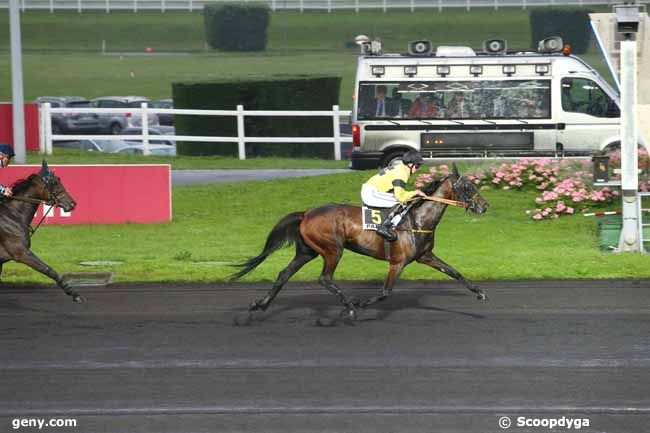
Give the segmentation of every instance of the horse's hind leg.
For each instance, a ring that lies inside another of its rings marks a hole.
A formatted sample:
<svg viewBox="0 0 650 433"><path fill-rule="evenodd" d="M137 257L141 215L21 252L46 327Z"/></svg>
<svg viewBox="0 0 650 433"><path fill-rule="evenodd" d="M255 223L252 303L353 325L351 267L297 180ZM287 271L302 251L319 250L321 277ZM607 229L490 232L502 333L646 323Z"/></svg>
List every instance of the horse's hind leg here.
<svg viewBox="0 0 650 433"><path fill-rule="evenodd" d="M320 284L324 286L327 290L334 294L345 307L348 318L354 320L356 319L356 314L355 303L346 296L333 282L333 275L340 259L342 255L342 251L340 250L334 253L322 254L325 263L319 279Z"/></svg>
<svg viewBox="0 0 650 433"><path fill-rule="evenodd" d="M463 283L469 290L477 295L477 299L482 300L486 300L487 298L486 294L473 283L462 276L458 271L437 257L432 252L428 252L417 260L420 263L425 264L434 268Z"/></svg>
<svg viewBox="0 0 650 433"><path fill-rule="evenodd" d="M372 297L367 300L363 302L357 304L362 308L372 305L387 298L391 293L395 283L399 277L404 267L404 263L395 263L390 265L389 272L384 283L382 290L380 295Z"/></svg>
<svg viewBox="0 0 650 433"><path fill-rule="evenodd" d="M57 284L67 295L72 296L75 302L83 302L83 298L79 294L72 290L68 283L55 271L46 264L32 252L29 250L24 250L19 253L14 255L12 259L17 262L25 264L37 271L53 279Z"/></svg>
<svg viewBox="0 0 650 433"><path fill-rule="evenodd" d="M280 272L273 286L264 298L255 301L249 306L249 311L253 311L260 310L265 311L269 306L288 280L292 276L304 265L315 258L318 254L310 248L299 241L296 248L296 255L286 268Z"/></svg>

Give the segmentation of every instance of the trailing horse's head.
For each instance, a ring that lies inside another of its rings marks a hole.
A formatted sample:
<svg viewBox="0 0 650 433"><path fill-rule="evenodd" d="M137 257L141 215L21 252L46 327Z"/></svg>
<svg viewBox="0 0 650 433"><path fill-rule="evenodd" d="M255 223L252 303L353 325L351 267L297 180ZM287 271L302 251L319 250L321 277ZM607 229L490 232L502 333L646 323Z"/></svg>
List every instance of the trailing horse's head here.
<svg viewBox="0 0 650 433"><path fill-rule="evenodd" d="M37 178L40 184L40 198L45 201L54 205L61 207L64 211L69 212L73 210L76 206L76 202L62 184L60 178L55 175L49 168L45 160L44 162L43 160L41 169L38 174L33 177Z"/></svg>
<svg viewBox="0 0 650 433"><path fill-rule="evenodd" d="M452 163L452 171L449 176L454 196L454 199L462 202L468 204L468 209L475 213L482 214L487 211L489 204L479 193L474 184L464 176L460 174L455 163Z"/></svg>

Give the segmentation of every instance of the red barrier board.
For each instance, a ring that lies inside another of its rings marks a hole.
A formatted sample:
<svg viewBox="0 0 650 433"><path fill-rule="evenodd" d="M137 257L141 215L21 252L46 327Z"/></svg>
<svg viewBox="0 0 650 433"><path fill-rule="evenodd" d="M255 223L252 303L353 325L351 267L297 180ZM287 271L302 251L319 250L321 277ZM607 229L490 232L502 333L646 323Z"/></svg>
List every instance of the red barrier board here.
<svg viewBox="0 0 650 433"><path fill-rule="evenodd" d="M27 151L39 151L39 119L38 104L32 103L28 103L24 105L25 134L26 148ZM0 143L6 143L13 146L13 115L11 103L0 103Z"/></svg>
<svg viewBox="0 0 650 433"><path fill-rule="evenodd" d="M137 223L154 223L171 221L171 170L169 165L51 165L50 169L58 176L65 187L77 203L76 208L68 214L59 207L50 211L44 222L51 224L112 224L132 222ZM36 165L14 165L0 170L0 184L11 185L17 180L27 178L30 174L37 173L41 167ZM41 205L35 216L35 221L42 217L45 208Z"/></svg>

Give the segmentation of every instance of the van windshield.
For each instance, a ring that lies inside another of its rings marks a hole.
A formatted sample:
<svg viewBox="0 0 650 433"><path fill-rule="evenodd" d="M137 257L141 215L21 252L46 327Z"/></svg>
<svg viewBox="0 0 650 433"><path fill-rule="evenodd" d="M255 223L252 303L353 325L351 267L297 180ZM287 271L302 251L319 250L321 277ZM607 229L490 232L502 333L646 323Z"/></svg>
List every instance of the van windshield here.
<svg viewBox="0 0 650 433"><path fill-rule="evenodd" d="M363 120L388 118L407 119L546 119L551 117L550 105L551 92L550 88L551 80L486 80L482 81L363 82L359 83L357 118Z"/></svg>

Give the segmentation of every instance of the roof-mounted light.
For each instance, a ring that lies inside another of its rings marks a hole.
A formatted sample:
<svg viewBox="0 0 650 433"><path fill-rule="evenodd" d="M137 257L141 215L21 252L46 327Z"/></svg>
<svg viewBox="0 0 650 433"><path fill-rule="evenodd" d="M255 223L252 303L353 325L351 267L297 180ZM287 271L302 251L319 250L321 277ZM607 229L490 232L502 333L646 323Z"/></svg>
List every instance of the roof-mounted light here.
<svg viewBox="0 0 650 433"><path fill-rule="evenodd" d="M483 67L480 65L471 65L469 69L471 74L476 77L482 74L483 70Z"/></svg>
<svg viewBox="0 0 650 433"><path fill-rule="evenodd" d="M383 66L373 66L372 65L371 70L372 75L377 76L375 77L380 77L385 74L385 67Z"/></svg>
<svg viewBox="0 0 650 433"><path fill-rule="evenodd" d="M549 73L550 71L550 65L546 64L539 64L535 66L535 72L540 75L542 75L542 76Z"/></svg>
<svg viewBox="0 0 650 433"><path fill-rule="evenodd" d="M509 77L516 73L516 66L514 65L503 65L502 69L503 73Z"/></svg>
<svg viewBox="0 0 650 433"><path fill-rule="evenodd" d="M405 66L404 69L404 75L407 75L408 77L412 77L416 75L417 75L417 66Z"/></svg>

